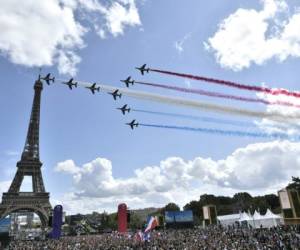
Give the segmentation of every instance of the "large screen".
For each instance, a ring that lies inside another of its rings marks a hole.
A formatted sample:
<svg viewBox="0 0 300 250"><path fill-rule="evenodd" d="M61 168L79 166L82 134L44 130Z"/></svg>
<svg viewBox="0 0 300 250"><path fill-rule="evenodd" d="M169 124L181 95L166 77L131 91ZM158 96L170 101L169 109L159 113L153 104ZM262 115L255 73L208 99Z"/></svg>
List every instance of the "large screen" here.
<svg viewBox="0 0 300 250"><path fill-rule="evenodd" d="M0 233L5 233L9 231L10 226L10 222L11 222L10 218L6 218L1 220L0 221Z"/></svg>
<svg viewBox="0 0 300 250"><path fill-rule="evenodd" d="M165 222L168 223L180 223L193 222L193 214L191 210L187 210L185 211L166 211L165 214Z"/></svg>

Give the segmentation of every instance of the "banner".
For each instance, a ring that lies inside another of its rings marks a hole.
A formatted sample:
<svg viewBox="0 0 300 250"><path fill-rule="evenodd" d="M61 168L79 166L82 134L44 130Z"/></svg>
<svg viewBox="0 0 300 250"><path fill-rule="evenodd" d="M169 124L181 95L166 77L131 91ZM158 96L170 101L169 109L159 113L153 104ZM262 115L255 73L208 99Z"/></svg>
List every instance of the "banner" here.
<svg viewBox="0 0 300 250"><path fill-rule="evenodd" d="M281 203L282 209L290 209L291 207L290 201L288 196L288 192L285 190L280 191L278 192Z"/></svg>
<svg viewBox="0 0 300 250"><path fill-rule="evenodd" d="M63 218L63 207L60 205L58 205L54 207L54 211L53 215L52 226L53 227L52 231L50 235L50 238L55 239L59 239L61 236L61 230Z"/></svg>
<svg viewBox="0 0 300 250"><path fill-rule="evenodd" d="M124 203L118 205L118 232L121 233L126 233L127 231L127 205Z"/></svg>

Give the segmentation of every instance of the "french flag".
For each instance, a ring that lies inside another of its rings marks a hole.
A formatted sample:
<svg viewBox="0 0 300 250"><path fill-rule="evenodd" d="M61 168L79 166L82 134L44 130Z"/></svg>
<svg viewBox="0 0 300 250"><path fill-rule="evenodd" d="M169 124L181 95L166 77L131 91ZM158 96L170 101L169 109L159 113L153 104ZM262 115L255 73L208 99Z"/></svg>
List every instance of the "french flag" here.
<svg viewBox="0 0 300 250"><path fill-rule="evenodd" d="M157 217L151 216L149 220L146 228L145 229L145 233L149 232L150 231L159 225Z"/></svg>
<svg viewBox="0 0 300 250"><path fill-rule="evenodd" d="M136 240L139 241L144 241L144 233L143 235L142 231L138 231L136 234Z"/></svg>

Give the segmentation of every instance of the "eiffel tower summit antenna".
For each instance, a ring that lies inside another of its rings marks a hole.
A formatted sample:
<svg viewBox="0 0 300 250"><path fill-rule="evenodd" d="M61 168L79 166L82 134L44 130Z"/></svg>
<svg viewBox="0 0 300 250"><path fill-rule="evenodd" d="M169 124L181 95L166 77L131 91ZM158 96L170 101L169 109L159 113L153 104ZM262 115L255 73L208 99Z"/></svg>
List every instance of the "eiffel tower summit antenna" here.
<svg viewBox="0 0 300 250"><path fill-rule="evenodd" d="M0 205L0 219L4 218L9 215L15 212L22 212L26 211L31 212L35 212L40 218L43 229L47 226L49 218L52 208L49 199L49 193L45 191L41 169L42 165L39 153L39 137L40 113L41 93L43 89L43 84L39 76L34 85L34 96L30 119L28 129L25 145L21 156L21 160L17 163L17 170L8 192L2 194L2 201ZM25 176L28 176L32 178L32 192L20 192L21 185Z"/></svg>

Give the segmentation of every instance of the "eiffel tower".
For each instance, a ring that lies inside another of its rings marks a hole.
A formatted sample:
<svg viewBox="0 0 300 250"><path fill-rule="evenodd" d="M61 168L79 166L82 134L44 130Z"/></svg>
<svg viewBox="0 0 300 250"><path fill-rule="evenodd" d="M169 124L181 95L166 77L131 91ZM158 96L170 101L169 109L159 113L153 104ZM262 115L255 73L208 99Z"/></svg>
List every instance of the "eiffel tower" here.
<svg viewBox="0 0 300 250"><path fill-rule="evenodd" d="M39 158L39 135L40 113L40 108L41 94L43 87L40 77L35 83L34 88L35 93L32 108L25 146L20 160L17 164L17 171L7 193L3 193L2 200L0 207L0 219L5 218L6 216L16 212L35 212L40 218L43 229L47 226L50 214L52 209L49 200L49 193L45 191L41 170L42 164ZM32 192L21 192L20 189L25 175L32 177Z"/></svg>

